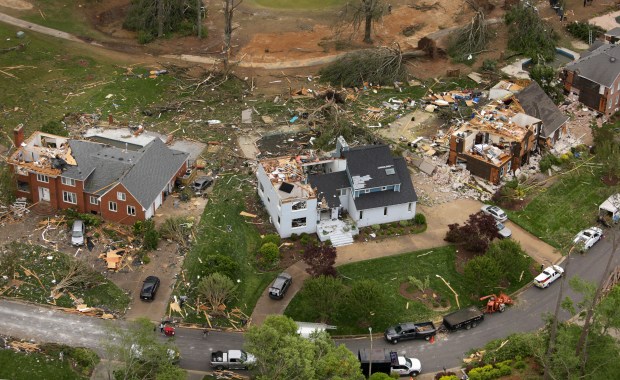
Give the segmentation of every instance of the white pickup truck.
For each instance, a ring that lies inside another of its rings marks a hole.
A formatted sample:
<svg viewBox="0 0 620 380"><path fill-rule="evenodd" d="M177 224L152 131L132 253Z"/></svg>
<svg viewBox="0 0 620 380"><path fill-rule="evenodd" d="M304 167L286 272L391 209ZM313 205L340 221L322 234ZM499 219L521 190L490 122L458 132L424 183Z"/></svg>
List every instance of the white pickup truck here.
<svg viewBox="0 0 620 380"><path fill-rule="evenodd" d="M249 366L254 363L256 359L253 355L249 354L244 351L240 350L229 350L227 351L216 351L212 353L211 358L211 367L217 370L230 369L248 369Z"/></svg>

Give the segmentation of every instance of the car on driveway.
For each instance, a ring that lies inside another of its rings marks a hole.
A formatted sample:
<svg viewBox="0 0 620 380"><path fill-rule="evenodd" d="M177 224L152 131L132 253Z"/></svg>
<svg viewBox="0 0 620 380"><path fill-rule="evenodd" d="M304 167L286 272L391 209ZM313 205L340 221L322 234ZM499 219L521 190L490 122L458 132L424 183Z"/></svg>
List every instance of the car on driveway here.
<svg viewBox="0 0 620 380"><path fill-rule="evenodd" d="M574 243L579 245L582 252L589 249L601 239L603 235L602 229L598 227L593 227L580 231L576 236L573 241Z"/></svg>
<svg viewBox="0 0 620 380"><path fill-rule="evenodd" d="M499 234L501 238L510 238L512 234L512 231L502 223L498 221L497 220L496 224L498 231Z"/></svg>
<svg viewBox="0 0 620 380"><path fill-rule="evenodd" d="M282 299L292 283L292 276L289 274L284 272L279 274L272 284L269 289L269 297L273 299Z"/></svg>
<svg viewBox="0 0 620 380"><path fill-rule="evenodd" d="M501 222L505 222L508 218L507 214L500 208L496 206L492 205L484 205L481 207L481 211L486 214L489 215L493 216L497 221Z"/></svg>
<svg viewBox="0 0 620 380"><path fill-rule="evenodd" d="M537 276L534 280L534 286L541 288L546 288L553 282L559 278L563 275L564 269L557 265L553 265L548 267L542 271L542 273Z"/></svg>
<svg viewBox="0 0 620 380"><path fill-rule="evenodd" d="M160 279L155 276L148 276L144 281L141 289L140 296L141 300L153 300L158 289L160 284Z"/></svg>
<svg viewBox="0 0 620 380"><path fill-rule="evenodd" d="M213 182L213 178L209 176L201 176L194 180L194 181L191 186L193 190L197 192L202 191L208 188Z"/></svg>
<svg viewBox="0 0 620 380"><path fill-rule="evenodd" d="M75 220L72 225L71 234L71 242L73 246L84 246L85 225L84 221L80 220Z"/></svg>

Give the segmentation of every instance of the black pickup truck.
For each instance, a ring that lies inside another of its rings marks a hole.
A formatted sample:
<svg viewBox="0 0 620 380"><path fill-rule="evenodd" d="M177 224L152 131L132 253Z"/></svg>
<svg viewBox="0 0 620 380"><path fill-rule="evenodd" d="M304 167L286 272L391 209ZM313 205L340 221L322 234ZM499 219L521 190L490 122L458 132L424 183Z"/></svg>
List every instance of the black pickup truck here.
<svg viewBox="0 0 620 380"><path fill-rule="evenodd" d="M402 340L421 339L429 340L432 336L436 335L437 330L433 322L429 321L430 322L412 323L413 322L403 323L390 327L385 331L384 336L387 341L395 344Z"/></svg>
<svg viewBox="0 0 620 380"><path fill-rule="evenodd" d="M475 327L484 320L484 313L477 308L472 306L468 308L458 310L443 317L443 326L448 330L455 330L464 328L468 330Z"/></svg>

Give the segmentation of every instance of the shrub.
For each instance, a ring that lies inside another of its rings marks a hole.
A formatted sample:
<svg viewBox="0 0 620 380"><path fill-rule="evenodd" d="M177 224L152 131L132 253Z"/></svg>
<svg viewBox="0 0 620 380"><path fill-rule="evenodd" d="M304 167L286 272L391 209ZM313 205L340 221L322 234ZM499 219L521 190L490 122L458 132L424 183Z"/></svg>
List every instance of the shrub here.
<svg viewBox="0 0 620 380"><path fill-rule="evenodd" d="M552 166L556 166L561 164L561 162L559 158L554 155L550 153L548 153L540 160L539 165L541 172L547 172Z"/></svg>
<svg viewBox="0 0 620 380"><path fill-rule="evenodd" d="M262 239L262 244L271 243L273 243L278 246L281 244L281 239L279 235L277 234L266 234Z"/></svg>
<svg viewBox="0 0 620 380"><path fill-rule="evenodd" d="M459 380L459 378L455 375L450 375L448 376L442 376L438 379L441 380Z"/></svg>
<svg viewBox="0 0 620 380"><path fill-rule="evenodd" d="M137 35L137 39L139 44L146 44L152 42L155 38L155 36L151 33L147 31L139 31Z"/></svg>
<svg viewBox="0 0 620 380"><path fill-rule="evenodd" d="M414 276L410 276L409 275L408 280L410 284L418 289L423 292L430 287L430 278L427 274L426 279L422 280L419 279Z"/></svg>
<svg viewBox="0 0 620 380"><path fill-rule="evenodd" d="M381 229L381 225L377 224L374 224L370 227L374 230L377 231Z"/></svg>
<svg viewBox="0 0 620 380"><path fill-rule="evenodd" d="M407 227L409 224L409 222L405 220L403 220L399 222L399 225L402 227Z"/></svg>
<svg viewBox="0 0 620 380"><path fill-rule="evenodd" d="M147 250L147 251L156 249L157 248L160 236L158 232L155 228L154 221L150 219L143 222L144 235L143 244L143 249Z"/></svg>
<svg viewBox="0 0 620 380"><path fill-rule="evenodd" d="M68 136L68 132L65 126L62 122L55 120L51 120L53 121L49 121L42 126L41 129L42 132L66 137Z"/></svg>
<svg viewBox="0 0 620 380"><path fill-rule="evenodd" d="M477 293L479 295L492 292L499 283L502 277L502 270L500 264L492 257L485 255L475 257L466 263L464 269L464 276L466 280Z"/></svg>
<svg viewBox="0 0 620 380"><path fill-rule="evenodd" d="M574 37L584 42L589 43L590 39L590 32L592 32L591 36L593 41L597 39L604 34L605 30L599 26L591 24L587 22L583 22L575 21L576 22L569 23L566 27L567 31Z"/></svg>
<svg viewBox="0 0 620 380"><path fill-rule="evenodd" d="M260 266L269 268L276 265L280 258L280 253L279 249L277 245L273 243L267 243L262 245L258 252L257 257L257 261Z"/></svg>
<svg viewBox="0 0 620 380"><path fill-rule="evenodd" d="M306 233L302 233L300 236L300 243L303 245L308 245L311 237Z"/></svg>
<svg viewBox="0 0 620 380"><path fill-rule="evenodd" d="M294 233L288 238L292 241L296 241L299 240L299 235L295 233Z"/></svg>
<svg viewBox="0 0 620 380"><path fill-rule="evenodd" d="M497 61L490 59L485 59L483 62L482 66L482 70L487 71L495 71L497 66Z"/></svg>
<svg viewBox="0 0 620 380"><path fill-rule="evenodd" d="M416 213L414 217L414 223L417 225L422 225L426 224L426 218L424 214L420 213Z"/></svg>

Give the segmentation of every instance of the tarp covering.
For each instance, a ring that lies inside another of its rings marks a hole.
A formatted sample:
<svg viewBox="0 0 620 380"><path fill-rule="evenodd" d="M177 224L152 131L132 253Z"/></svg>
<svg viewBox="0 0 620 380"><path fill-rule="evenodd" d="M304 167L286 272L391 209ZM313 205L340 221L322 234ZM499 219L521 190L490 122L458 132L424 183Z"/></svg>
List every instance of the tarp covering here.
<svg viewBox="0 0 620 380"><path fill-rule="evenodd" d="M620 218L620 193L616 193L603 202L599 207L599 212L604 210L612 214L612 218L616 221Z"/></svg>

